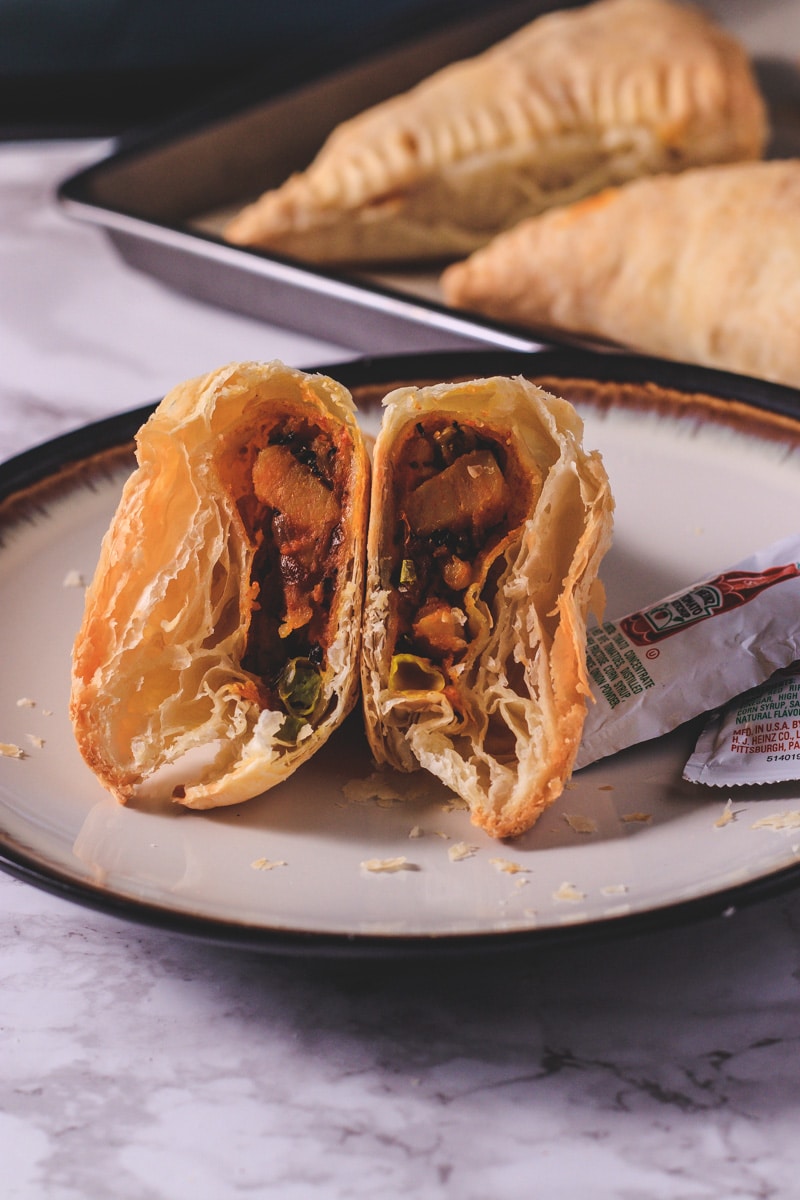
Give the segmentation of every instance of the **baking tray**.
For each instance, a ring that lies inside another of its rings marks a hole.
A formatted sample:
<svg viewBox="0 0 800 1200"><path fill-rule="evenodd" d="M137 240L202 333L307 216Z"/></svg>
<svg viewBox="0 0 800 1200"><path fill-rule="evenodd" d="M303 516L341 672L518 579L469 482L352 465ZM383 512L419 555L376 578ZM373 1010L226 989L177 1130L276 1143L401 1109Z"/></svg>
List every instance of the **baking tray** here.
<svg viewBox="0 0 800 1200"><path fill-rule="evenodd" d="M536 0L517 0L476 10L476 5L460 4L461 19L452 21L452 5L433 6L424 35L397 34L390 46L370 44L363 55L342 67L304 50L293 71L283 63L279 77L266 68L263 78L211 99L206 106L118 146L112 154L63 181L57 199L70 215L102 227L127 263L197 299L367 353L489 347L516 350L538 349L554 341L552 334L520 329L447 308L440 300L436 275L413 270L380 274L324 269L279 255L227 244L218 234L226 218L243 203L307 165L335 125L372 104L408 88L448 62L477 53L543 12L574 5ZM788 156L800 152L800 88L796 64L771 59L755 62L772 121L771 155ZM298 82L287 87L284 80L292 73Z"/></svg>

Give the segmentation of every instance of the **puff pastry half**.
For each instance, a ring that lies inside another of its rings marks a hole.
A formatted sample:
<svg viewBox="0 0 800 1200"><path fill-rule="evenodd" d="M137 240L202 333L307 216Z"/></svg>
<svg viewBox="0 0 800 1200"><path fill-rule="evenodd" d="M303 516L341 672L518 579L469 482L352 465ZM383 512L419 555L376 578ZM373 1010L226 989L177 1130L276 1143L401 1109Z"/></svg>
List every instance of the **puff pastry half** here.
<svg viewBox="0 0 800 1200"><path fill-rule="evenodd" d="M369 464L349 391L325 376L300 372L276 362L234 364L175 388L137 434L138 466L128 481L102 546L73 653L71 715L79 750L105 786L123 802L135 796L176 799L188 807L205 808L246 800L283 780L327 739L357 700Z"/></svg>
<svg viewBox="0 0 800 1200"><path fill-rule="evenodd" d="M635 182L523 223L443 274L442 287L448 303L514 324L606 339L646 353L737 372L795 386L800 385L800 234L797 217L800 206L800 160L777 161L712 167Z"/></svg>
<svg viewBox="0 0 800 1200"><path fill-rule="evenodd" d="M638 175L682 169L693 164L760 157L766 136L765 109L746 54L737 41L698 10L662 0L598 0L594 4L544 15L479 56L449 65L410 90L356 116L335 129L310 166L241 211L224 229L227 240L317 262L398 261L465 257L496 233L529 216Z"/></svg>
<svg viewBox="0 0 800 1200"><path fill-rule="evenodd" d="M522 378L494 378L390 392L374 454L362 665L362 693L367 734L376 762L407 771L425 767L468 802L473 822L495 836L514 836L527 830L562 791L578 749L589 692L585 663L587 610L599 602L598 566L611 540L613 501L600 455L582 449L582 423L572 406Z"/></svg>

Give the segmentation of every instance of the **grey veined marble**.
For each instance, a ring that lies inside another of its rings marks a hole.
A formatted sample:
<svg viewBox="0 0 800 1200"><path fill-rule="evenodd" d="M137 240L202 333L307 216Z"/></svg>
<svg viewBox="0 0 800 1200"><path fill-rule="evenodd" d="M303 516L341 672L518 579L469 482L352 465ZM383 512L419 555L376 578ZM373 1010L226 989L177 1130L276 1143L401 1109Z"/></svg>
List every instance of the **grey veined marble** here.
<svg viewBox="0 0 800 1200"><path fill-rule="evenodd" d="M311 961L252 956L122 924L2 877L0 1137L7 1197L207 1198L264 1195L290 1197L456 1196L477 1200L541 1195L566 1200L582 1195L619 1200L792 1196L800 1163L796 1136L800 1013L800 902L795 895L698 925L615 942L521 956L417 963Z"/></svg>

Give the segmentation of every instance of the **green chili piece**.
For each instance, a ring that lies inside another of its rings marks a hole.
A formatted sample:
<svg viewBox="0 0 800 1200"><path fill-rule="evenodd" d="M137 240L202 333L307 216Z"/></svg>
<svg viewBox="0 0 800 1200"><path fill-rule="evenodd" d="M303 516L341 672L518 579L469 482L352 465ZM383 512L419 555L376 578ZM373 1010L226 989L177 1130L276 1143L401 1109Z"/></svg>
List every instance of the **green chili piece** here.
<svg viewBox="0 0 800 1200"><path fill-rule="evenodd" d="M288 661L280 675L277 685L278 693L289 714L295 717L309 718L314 711L320 698L322 683L320 670L306 658L296 658Z"/></svg>
<svg viewBox="0 0 800 1200"><path fill-rule="evenodd" d="M289 713L285 718L276 735L276 740L281 743L287 745L296 745L301 731L308 723L304 718L294 716Z"/></svg>

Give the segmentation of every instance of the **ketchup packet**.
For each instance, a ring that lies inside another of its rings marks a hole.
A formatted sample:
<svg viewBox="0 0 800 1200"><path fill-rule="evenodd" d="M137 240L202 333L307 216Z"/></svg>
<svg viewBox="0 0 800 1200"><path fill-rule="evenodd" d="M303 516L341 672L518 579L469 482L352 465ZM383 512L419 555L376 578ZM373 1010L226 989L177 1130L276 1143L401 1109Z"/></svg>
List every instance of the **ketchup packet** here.
<svg viewBox="0 0 800 1200"><path fill-rule="evenodd" d="M721 707L737 696L766 682L774 673L800 659L800 533L757 552L720 574L692 585L640 611L589 629L587 639L587 666L594 703L589 704L581 745L576 759L575 770L625 748L664 734L691 718Z"/></svg>
<svg viewBox="0 0 800 1200"><path fill-rule="evenodd" d="M765 784L800 779L800 661L786 670L777 672L768 683L743 695L716 712L702 731L694 751L683 772L683 778L690 782L719 786L733 786L747 784Z"/></svg>

